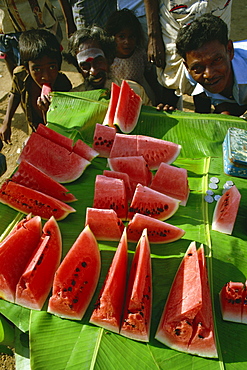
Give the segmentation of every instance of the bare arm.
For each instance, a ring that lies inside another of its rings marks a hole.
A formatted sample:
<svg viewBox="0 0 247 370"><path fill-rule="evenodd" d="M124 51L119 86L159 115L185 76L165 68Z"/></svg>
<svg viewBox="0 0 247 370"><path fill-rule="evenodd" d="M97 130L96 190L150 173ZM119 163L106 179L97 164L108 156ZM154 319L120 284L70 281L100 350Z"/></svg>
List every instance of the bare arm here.
<svg viewBox="0 0 247 370"><path fill-rule="evenodd" d="M165 47L163 42L160 22L159 17L159 0L144 0L148 29L148 38L149 36L148 45L148 60L154 63L158 67L165 68Z"/></svg>
<svg viewBox="0 0 247 370"><path fill-rule="evenodd" d="M68 0L59 0L60 5L65 19L66 27L67 37L69 37L76 31L76 27L73 16L72 9L72 8Z"/></svg>
<svg viewBox="0 0 247 370"><path fill-rule="evenodd" d="M3 122L2 126L0 128L0 139L7 143L11 143L11 125L12 119L18 106L20 102L20 96L10 93L9 100L7 108L6 115Z"/></svg>

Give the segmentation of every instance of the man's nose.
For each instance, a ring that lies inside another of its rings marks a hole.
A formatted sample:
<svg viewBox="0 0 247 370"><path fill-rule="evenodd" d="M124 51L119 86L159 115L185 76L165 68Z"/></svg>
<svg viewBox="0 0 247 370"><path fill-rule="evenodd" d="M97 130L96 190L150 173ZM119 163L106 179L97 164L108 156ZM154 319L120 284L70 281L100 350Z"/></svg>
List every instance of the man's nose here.
<svg viewBox="0 0 247 370"><path fill-rule="evenodd" d="M211 79L213 77L214 73L214 71L212 67L210 66L206 66L203 73L203 78L207 79Z"/></svg>
<svg viewBox="0 0 247 370"><path fill-rule="evenodd" d="M91 63L91 65L90 69L89 74L94 76L97 75L98 71L98 70L94 63Z"/></svg>

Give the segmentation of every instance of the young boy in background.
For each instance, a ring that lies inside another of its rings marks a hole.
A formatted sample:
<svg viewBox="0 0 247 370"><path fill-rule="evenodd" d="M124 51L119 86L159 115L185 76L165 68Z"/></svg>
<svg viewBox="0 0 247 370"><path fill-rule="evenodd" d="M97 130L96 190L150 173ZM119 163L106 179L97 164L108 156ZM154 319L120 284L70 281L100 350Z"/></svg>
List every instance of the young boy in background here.
<svg viewBox="0 0 247 370"><path fill-rule="evenodd" d="M50 86L51 90L58 91L68 91L72 88L72 84L65 74L60 71L62 61L61 48L59 43L55 35L48 31L43 29L36 29L23 32L20 37L19 43L22 65L15 68L13 75L13 81L6 113L2 126L0 128L0 139L7 143L11 143L11 123L15 112L20 103L24 111L28 123L34 132L38 125L47 123L45 117L50 103L49 96L41 96L41 92L44 84Z"/></svg>

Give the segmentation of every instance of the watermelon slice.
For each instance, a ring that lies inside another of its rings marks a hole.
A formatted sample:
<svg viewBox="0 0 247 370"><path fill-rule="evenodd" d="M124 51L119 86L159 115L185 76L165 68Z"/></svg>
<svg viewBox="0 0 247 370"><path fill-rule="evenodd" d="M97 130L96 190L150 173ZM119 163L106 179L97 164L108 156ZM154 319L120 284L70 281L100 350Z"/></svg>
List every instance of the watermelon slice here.
<svg viewBox="0 0 247 370"><path fill-rule="evenodd" d="M98 152L100 157L108 158L113 144L116 133L116 131L115 127L111 127L102 125L103 124L96 123L93 140L93 146L92 144L93 149L97 151Z"/></svg>
<svg viewBox="0 0 247 370"><path fill-rule="evenodd" d="M117 178L123 180L125 185L126 194L127 202L130 202L133 196L134 192L132 189L130 182L129 176L127 173L115 171L105 170L103 171L103 175L108 177Z"/></svg>
<svg viewBox="0 0 247 370"><path fill-rule="evenodd" d="M39 243L42 231L41 217L37 216L31 218L30 214L26 219L22 220L19 224L0 244L0 297L8 301L13 302L15 301L15 296L16 286L29 260ZM21 249L20 246L20 240L21 242Z"/></svg>
<svg viewBox="0 0 247 370"><path fill-rule="evenodd" d="M126 229L124 229L122 236L108 272L96 303L95 308L89 321L94 324L117 333L119 333L124 302L126 286L128 257L128 251Z"/></svg>
<svg viewBox="0 0 247 370"><path fill-rule="evenodd" d="M137 242L140 238L144 229L147 228L147 232L150 243L154 243L158 244L165 243L169 243L177 240L181 238L185 233L185 231L177 227L159 220L150 217L142 214L136 213L133 218L129 223L127 227L127 233L128 241Z"/></svg>
<svg viewBox="0 0 247 370"><path fill-rule="evenodd" d="M120 157L108 158L108 163L111 170L114 171L128 173L132 189L136 189L135 188L139 182L141 184L147 187L150 183L152 178L152 174L148 167L146 162L142 156L130 156L126 157Z"/></svg>
<svg viewBox="0 0 247 370"><path fill-rule="evenodd" d="M137 138L137 155L142 155L146 161L150 169L153 170L158 169L160 163L164 162L168 164L173 163L180 153L181 146L172 142L167 141L146 136L138 135Z"/></svg>
<svg viewBox="0 0 247 370"><path fill-rule="evenodd" d="M124 225L121 219L118 218L116 212L111 209L101 209L91 208L87 207L86 216L85 226L88 225L93 233L96 239L100 240L119 241L124 229Z"/></svg>
<svg viewBox="0 0 247 370"><path fill-rule="evenodd" d="M222 233L229 234L231 235L233 230L240 202L241 196L236 186L234 185L223 194L216 204L213 215L212 226L212 230L218 231Z"/></svg>
<svg viewBox="0 0 247 370"><path fill-rule="evenodd" d="M54 180L49 176L44 173L27 161L23 160L20 164L17 170L11 178L12 181L19 184L46 194L63 202L72 202L77 200L73 194L69 192L69 190L61 184Z"/></svg>
<svg viewBox="0 0 247 370"><path fill-rule="evenodd" d="M129 133L133 131L138 121L139 116L142 104L142 100L139 95L135 93L133 89L131 89L127 82L124 79L121 84L120 92L118 101L114 117L114 124L119 126L120 130L124 133Z"/></svg>
<svg viewBox="0 0 247 370"><path fill-rule="evenodd" d="M176 199L170 197L140 184L138 184L135 191L132 201L130 205L128 215L128 219L132 219L135 213L139 213L161 220L165 220L169 218L176 212L179 207L180 201Z"/></svg>
<svg viewBox="0 0 247 370"><path fill-rule="evenodd" d="M100 154L84 142L82 140L78 139L74 145L73 148L73 152L79 155L89 161L91 161L99 155Z"/></svg>
<svg viewBox="0 0 247 370"><path fill-rule="evenodd" d="M103 125L107 125L111 127L114 127L114 118L117 105L119 97L120 91L120 87L116 84L113 82L112 81L111 88L111 95L108 107L103 123Z"/></svg>
<svg viewBox="0 0 247 370"><path fill-rule="evenodd" d="M27 214L31 213L34 215L38 215L44 219L48 219L52 216L54 216L56 220L61 220L65 218L69 213L76 212L76 210L65 203L61 202L61 201L43 193L37 191L18 184L8 180L3 183L0 189L0 202L4 203L20 212L26 213Z"/></svg>
<svg viewBox="0 0 247 370"><path fill-rule="evenodd" d="M93 296L98 282L101 266L100 252L96 240L88 225L82 231L67 254L56 272L53 284L52 296L49 300L48 307L48 312L64 318L79 320L81 320Z"/></svg>
<svg viewBox="0 0 247 370"><path fill-rule="evenodd" d="M189 189L187 175L187 170L183 168L179 168L162 162L152 180L150 187L155 190L165 194L181 201L180 205L185 206L187 202L189 195Z"/></svg>
<svg viewBox="0 0 247 370"><path fill-rule="evenodd" d="M37 247L35 252L20 278L16 287L16 294L15 303L31 309L41 310L51 289L55 272L59 265L62 252L62 242L60 230L54 217L52 216L45 224L43 228L43 233L39 244Z"/></svg>
<svg viewBox="0 0 247 370"><path fill-rule="evenodd" d="M119 218L125 220L127 216L127 211L128 207L127 202L125 186L123 180L115 178L111 178L103 175L97 175L96 177L94 195L93 207L101 209L113 209L116 213Z"/></svg>
<svg viewBox="0 0 247 370"><path fill-rule="evenodd" d="M51 94L52 90L51 85L49 84L45 84L47 83L43 84L41 91L41 98L43 98L45 96L49 96Z"/></svg>
<svg viewBox="0 0 247 370"><path fill-rule="evenodd" d="M137 152L137 135L128 135L124 134L116 133L114 141L111 149L110 156L111 157L122 157L135 156L139 155Z"/></svg>
<svg viewBox="0 0 247 370"><path fill-rule="evenodd" d="M73 152L72 152L48 139L45 138L38 134L33 132L19 157L18 162L19 163L23 160L25 160L32 164L51 177L56 181L62 183L72 182L81 176L85 169L90 163L90 162Z"/></svg>
<svg viewBox="0 0 247 370"><path fill-rule="evenodd" d="M148 342L150 334L151 315L152 307L152 274L151 267L150 248L147 233L147 229L144 229L141 237L138 243L132 263L128 282L125 306L124 307L123 322L121 327L120 334L129 338L141 341Z"/></svg>
<svg viewBox="0 0 247 370"><path fill-rule="evenodd" d="M155 338L169 347L181 351L205 357L217 357L217 352L215 344L211 300L207 277L206 267L204 253L202 248L197 252L195 242L192 242L189 246L176 274L166 302L164 310L156 333Z"/></svg>
<svg viewBox="0 0 247 370"><path fill-rule="evenodd" d="M236 322L240 323L244 321L246 322L246 317L242 319L243 307L247 304L245 303L246 289L246 285L240 282L234 282L230 281L224 285L224 286L221 290L219 295L220 299L220 303L222 315L223 320ZM247 314L245 313L244 317Z"/></svg>

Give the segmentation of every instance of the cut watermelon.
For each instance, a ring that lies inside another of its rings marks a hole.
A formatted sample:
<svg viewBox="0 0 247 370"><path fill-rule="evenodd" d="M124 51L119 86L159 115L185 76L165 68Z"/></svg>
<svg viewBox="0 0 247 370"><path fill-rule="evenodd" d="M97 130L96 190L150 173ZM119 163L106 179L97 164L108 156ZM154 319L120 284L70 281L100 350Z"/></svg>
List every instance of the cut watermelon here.
<svg viewBox="0 0 247 370"><path fill-rule="evenodd" d="M65 148L70 152L72 152L73 148L73 140L53 130L47 126L45 125L38 125L36 132L36 133L45 138Z"/></svg>
<svg viewBox="0 0 247 370"><path fill-rule="evenodd" d="M189 195L189 189L187 175L187 170L183 168L179 168L162 162L152 180L150 187L155 190L165 194L181 201L180 205L185 206L187 202Z"/></svg>
<svg viewBox="0 0 247 370"><path fill-rule="evenodd" d="M43 98L45 96L49 96L52 91L51 85L49 84L43 84L41 91L41 98Z"/></svg>
<svg viewBox="0 0 247 370"><path fill-rule="evenodd" d="M100 252L96 240L88 225L82 231L62 262L57 271L54 278L52 294L48 304L48 312L64 318L79 320L82 319L95 291L99 277L101 265Z"/></svg>
<svg viewBox="0 0 247 370"><path fill-rule="evenodd" d="M226 283L219 294L220 298L220 303L222 315L223 320L237 322L242 323L242 314L245 303L246 287L243 283L239 282L233 282L229 281L231 282Z"/></svg>
<svg viewBox="0 0 247 370"><path fill-rule="evenodd" d="M121 236L124 229L124 225L121 219L118 218L116 213L114 210L106 209L87 208L85 226L88 225L93 233L96 239L99 240L120 241Z"/></svg>
<svg viewBox="0 0 247 370"><path fill-rule="evenodd" d="M115 171L105 170L103 171L103 175L109 177L113 178L117 178L123 180L125 185L126 194L127 202L130 202L133 196L134 192L132 189L130 182L129 176L127 173Z"/></svg>
<svg viewBox="0 0 247 370"><path fill-rule="evenodd" d="M95 308L89 321L94 324L119 334L126 288L127 274L128 252L126 229L125 228L108 272L96 303Z"/></svg>
<svg viewBox="0 0 247 370"><path fill-rule="evenodd" d="M137 213L136 213L133 218L129 223L127 227L127 233L128 241L137 242L140 238L144 229L147 228L148 237L150 243L154 243L158 244L165 243L169 243L177 240L181 238L185 233L185 231L177 227L159 220L151 218L151 217Z"/></svg>
<svg viewBox="0 0 247 370"><path fill-rule="evenodd" d="M19 164L23 159L29 162L52 178L56 181L62 183L72 182L81 176L85 169L90 163L90 162L75 153L70 151L65 148L42 136L34 132L33 132L30 137L21 154L18 160Z"/></svg>
<svg viewBox="0 0 247 370"><path fill-rule="evenodd" d="M119 126L120 130L124 133L129 133L133 131L138 121L142 103L142 100L139 95L136 94L133 89L131 89L127 82L123 79L121 86L119 97L116 109L114 119L114 124Z"/></svg>
<svg viewBox="0 0 247 370"><path fill-rule="evenodd" d="M130 205L128 215L128 219L132 219L135 213L139 213L161 220L165 220L172 216L176 212L179 207L180 201L176 199L170 197L140 184L138 184L135 191L132 201Z"/></svg>
<svg viewBox="0 0 247 370"><path fill-rule="evenodd" d="M235 185L234 185L224 193L221 197L217 202L214 210L212 224L212 230L218 231L222 233L228 234L232 234L233 229L237 215L241 197L241 195Z"/></svg>
<svg viewBox="0 0 247 370"><path fill-rule="evenodd" d="M137 138L137 155L142 155L146 161L148 165L151 170L158 169L160 163L164 162L168 164L173 163L180 153L181 146L172 142L167 141L146 136L138 135Z"/></svg>
<svg viewBox="0 0 247 370"><path fill-rule="evenodd" d="M0 202L1 202L19 211L27 214L32 213L33 215L37 215L45 219L49 219L52 215L58 220L64 219L69 213L76 212L76 210L67 204L62 202L61 201L43 193L37 191L18 184L8 180L3 183L0 189Z"/></svg>
<svg viewBox="0 0 247 370"><path fill-rule="evenodd" d="M11 178L12 181L32 189L51 196L52 197L64 202L72 202L77 200L73 194L66 188L61 184L54 180L50 177L27 161L23 160L20 164L17 170Z"/></svg>
<svg viewBox="0 0 247 370"><path fill-rule="evenodd" d="M120 92L120 87L116 84L113 82L112 81L111 88L111 95L108 107L103 123L103 125L107 125L113 127L114 127L114 118L117 105Z"/></svg>
<svg viewBox="0 0 247 370"><path fill-rule="evenodd" d="M197 252L195 242L192 242L189 246L176 274L156 333L155 338L169 347L181 351L205 357L217 357L217 352L215 344L211 300L207 277L204 255L202 248Z"/></svg>
<svg viewBox="0 0 247 370"><path fill-rule="evenodd" d="M121 327L120 334L129 338L141 341L148 342L150 334L151 315L152 307L152 274L151 267L150 248L147 233L147 229L144 229L141 237L138 243L132 263L128 282L126 299L123 317L123 322Z"/></svg>
<svg viewBox="0 0 247 370"><path fill-rule="evenodd" d="M78 139L74 145L73 148L73 152L79 155L89 161L91 161L99 155L100 154L84 142L82 140Z"/></svg>
<svg viewBox="0 0 247 370"><path fill-rule="evenodd" d="M116 133L116 131L115 127L111 127L96 123L93 140L93 149L97 151L98 152L100 157L108 158L113 144Z"/></svg>
<svg viewBox="0 0 247 370"><path fill-rule="evenodd" d="M113 209L116 213L119 218L125 220L127 216L127 211L128 207L127 202L125 186L124 181L116 178L112 178L102 175L97 175L96 177L94 195L93 207L101 209Z"/></svg>
<svg viewBox="0 0 247 370"><path fill-rule="evenodd" d="M129 176L132 189L136 189L135 188L139 182L141 184L147 187L150 183L152 178L152 174L148 167L146 162L142 156L130 156L126 157L120 157L108 158L108 163L111 170L114 171L127 173Z"/></svg>
<svg viewBox="0 0 247 370"><path fill-rule="evenodd" d="M41 217L37 216L31 218L29 215L26 219L22 220L16 228L12 231L10 235L6 237L0 245L0 297L8 301L13 302L15 301L15 296L16 286L29 260L39 243L42 231ZM20 246L20 240L21 242L21 249Z"/></svg>
<svg viewBox="0 0 247 370"><path fill-rule="evenodd" d="M43 233L39 244L35 252L20 278L16 288L16 296L15 303L31 309L41 310L51 289L55 273L60 263L62 251L62 242L60 230L53 216L45 224L43 228Z"/></svg>
<svg viewBox="0 0 247 370"><path fill-rule="evenodd" d="M122 157L135 156L139 155L137 152L137 135L128 135L124 134L116 133L115 137L110 154L110 157Z"/></svg>

